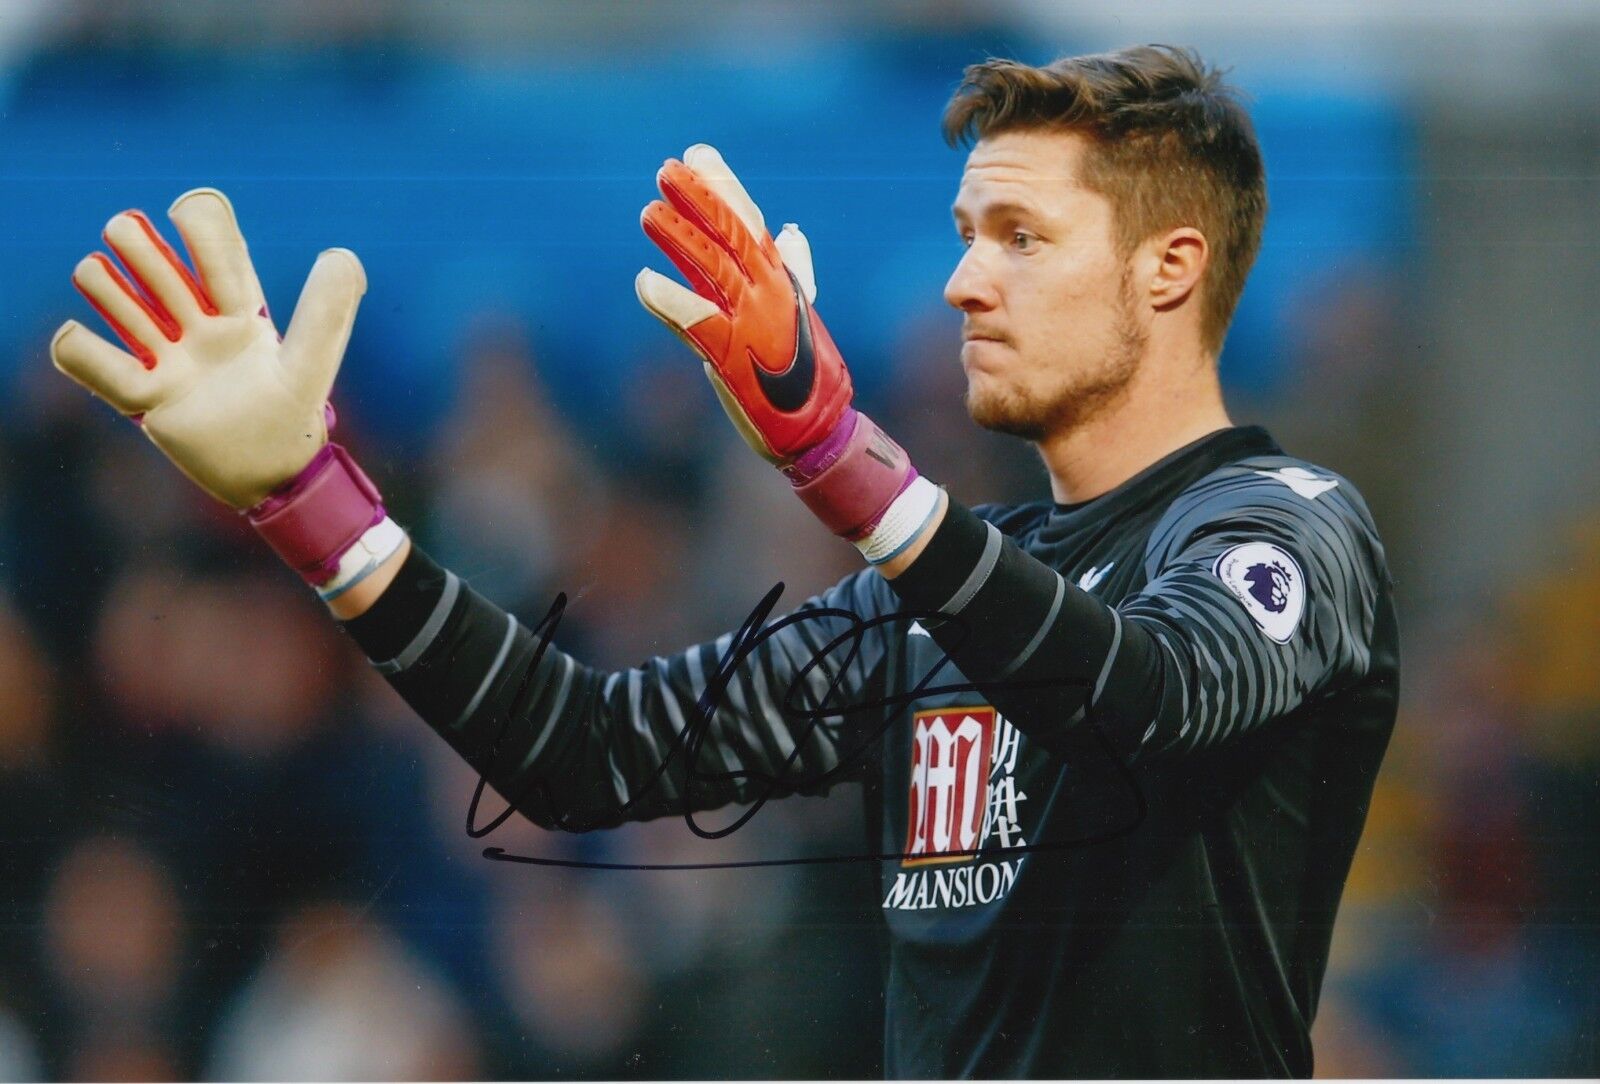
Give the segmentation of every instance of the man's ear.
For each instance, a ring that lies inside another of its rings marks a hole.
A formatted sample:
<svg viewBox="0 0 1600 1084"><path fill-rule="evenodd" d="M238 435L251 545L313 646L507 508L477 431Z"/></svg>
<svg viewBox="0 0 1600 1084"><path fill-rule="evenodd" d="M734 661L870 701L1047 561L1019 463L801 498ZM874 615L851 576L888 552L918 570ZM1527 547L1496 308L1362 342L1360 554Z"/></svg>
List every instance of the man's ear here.
<svg viewBox="0 0 1600 1084"><path fill-rule="evenodd" d="M1170 231L1155 241L1156 270L1150 281L1150 301L1159 310L1166 310L1180 303L1194 291L1209 262L1210 256L1209 245L1205 237L1198 229L1191 227L1180 227Z"/></svg>

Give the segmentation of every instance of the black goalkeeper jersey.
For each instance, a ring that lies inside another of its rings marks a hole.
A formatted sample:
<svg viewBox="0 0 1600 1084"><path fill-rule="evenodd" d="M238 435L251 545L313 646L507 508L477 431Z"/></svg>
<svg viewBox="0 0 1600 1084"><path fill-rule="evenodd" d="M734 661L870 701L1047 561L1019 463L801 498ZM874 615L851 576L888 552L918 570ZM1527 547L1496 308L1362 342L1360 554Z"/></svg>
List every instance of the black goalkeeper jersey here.
<svg viewBox="0 0 1600 1084"><path fill-rule="evenodd" d="M894 582L864 569L783 618L619 673L598 672L564 654L415 550L384 597L347 627L405 699L512 804L536 823L585 829L862 782L889 944L885 1066L889 1077L1028 1077L1311 1076L1311 1028L1338 902L1396 713L1397 634L1385 557L1365 504L1347 479L1288 456L1257 427L1216 432L1170 455L1111 492L1079 506L951 507L922 556Z"/></svg>

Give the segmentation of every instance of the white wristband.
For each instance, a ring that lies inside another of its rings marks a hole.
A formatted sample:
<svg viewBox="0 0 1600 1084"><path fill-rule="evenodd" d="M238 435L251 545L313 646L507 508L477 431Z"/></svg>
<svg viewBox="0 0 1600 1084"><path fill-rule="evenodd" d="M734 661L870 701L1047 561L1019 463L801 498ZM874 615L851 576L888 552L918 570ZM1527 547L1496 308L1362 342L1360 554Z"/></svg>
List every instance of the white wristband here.
<svg viewBox="0 0 1600 1084"><path fill-rule="evenodd" d="M894 558L919 535L938 508L940 489L925 477L918 476L891 504L878 523L868 535L853 542L870 564L880 565Z"/></svg>
<svg viewBox="0 0 1600 1084"><path fill-rule="evenodd" d="M381 521L366 530L360 537L339 559L338 570L332 579L316 588L323 602L331 601L361 581L398 550L406 537L403 529L386 515Z"/></svg>

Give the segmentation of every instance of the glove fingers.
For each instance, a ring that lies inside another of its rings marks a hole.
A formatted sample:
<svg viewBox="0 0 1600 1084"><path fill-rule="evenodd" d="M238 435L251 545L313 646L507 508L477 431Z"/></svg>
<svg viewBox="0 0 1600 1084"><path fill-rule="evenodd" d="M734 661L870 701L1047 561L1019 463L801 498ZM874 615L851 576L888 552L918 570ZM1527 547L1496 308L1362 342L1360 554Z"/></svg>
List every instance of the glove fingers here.
<svg viewBox="0 0 1600 1084"><path fill-rule="evenodd" d="M103 239L158 308L173 317L178 328L191 327L202 313L216 314L215 306L171 247L142 212L131 209L112 218L103 231Z"/></svg>
<svg viewBox="0 0 1600 1084"><path fill-rule="evenodd" d="M636 294L644 307L705 357L720 342L726 342L730 332L729 318L710 300L651 269L645 268L640 271L635 280Z"/></svg>
<svg viewBox="0 0 1600 1084"><path fill-rule="evenodd" d="M167 212L177 228L194 263L205 292L221 313L254 315L265 311L264 297L231 205L225 196L215 189L201 188L183 193Z"/></svg>
<svg viewBox="0 0 1600 1084"><path fill-rule="evenodd" d="M283 340L282 357L287 381L311 401L320 404L328 395L347 346L361 298L366 291L366 279L362 265L354 253L346 249L335 248L323 251L311 270Z"/></svg>
<svg viewBox="0 0 1600 1084"><path fill-rule="evenodd" d="M699 177L707 187L737 215L753 237L760 237L767 232L763 214L717 150L707 144L696 144L687 149L682 162Z"/></svg>
<svg viewBox="0 0 1600 1084"><path fill-rule="evenodd" d="M786 223L775 239L774 243L785 265L792 272L799 284L808 303L815 303L817 293L809 241L794 223Z"/></svg>
<svg viewBox="0 0 1600 1084"><path fill-rule="evenodd" d="M708 238L732 257L745 280L754 281L764 267L775 266L777 257L764 226L752 231L747 221L694 171L681 162L670 160L657 173L657 185L664 199L674 212L692 224Z"/></svg>
<svg viewBox="0 0 1600 1084"><path fill-rule="evenodd" d="M738 298L743 294L747 279L742 270L726 249L695 224L658 199L648 204L640 216L643 230L685 276L694 290L726 313L731 313Z"/></svg>
<svg viewBox="0 0 1600 1084"><path fill-rule="evenodd" d="M57 369L107 402L122 414L139 414L152 408L160 402L163 380L134 357L76 322L69 320L57 331L50 344L50 358Z"/></svg>
<svg viewBox="0 0 1600 1084"><path fill-rule="evenodd" d="M146 368L153 369L156 365L156 351L160 343L178 341L181 332L170 316L154 308L124 277L108 257L101 253L92 253L79 262L72 275L72 282Z"/></svg>

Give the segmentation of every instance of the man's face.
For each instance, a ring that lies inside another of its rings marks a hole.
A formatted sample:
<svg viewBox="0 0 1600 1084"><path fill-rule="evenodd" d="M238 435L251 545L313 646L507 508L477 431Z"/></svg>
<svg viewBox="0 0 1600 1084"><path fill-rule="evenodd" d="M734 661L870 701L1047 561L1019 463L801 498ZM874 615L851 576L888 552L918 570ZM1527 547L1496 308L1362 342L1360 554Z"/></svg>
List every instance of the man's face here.
<svg viewBox="0 0 1600 1084"><path fill-rule="evenodd" d="M944 289L947 302L964 312L962 362L968 380L967 407L974 420L984 427L1036 441L1078 427L1119 396L1139 369L1149 334L1134 297L1128 261L1118 255L1113 236L1113 210L1107 198L1081 186L1076 179L1087 139L1075 133L1015 130L981 140L970 153L952 212L967 249Z"/></svg>

